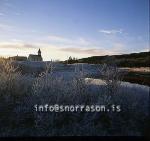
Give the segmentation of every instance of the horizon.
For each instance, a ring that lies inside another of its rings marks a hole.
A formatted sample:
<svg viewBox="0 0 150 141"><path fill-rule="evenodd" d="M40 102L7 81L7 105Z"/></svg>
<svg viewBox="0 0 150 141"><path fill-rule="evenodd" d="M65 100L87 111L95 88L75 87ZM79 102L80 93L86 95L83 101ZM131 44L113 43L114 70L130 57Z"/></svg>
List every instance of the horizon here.
<svg viewBox="0 0 150 141"><path fill-rule="evenodd" d="M145 51L141 52L135 52L123 54L119 54L109 55L97 55L102 57L105 56L111 56L124 55L137 54L141 53L145 53L150 52L150 51ZM21 56L17 54L18 55L12 56L0 56L0 58L1 58L5 57L3 58L8 59L10 57L18 57L16 56L21 57L27 57L27 59L29 55L37 55L35 54L30 54L27 56ZM93 57L98 57L96 56L87 56L89 57L77 58L76 57L77 60L80 59L88 58ZM52 58L51 60L42 60L46 62L47 61L52 61ZM70 58L68 58L65 60L59 60L60 61L66 61L68 59ZM58 59L54 60L53 61L57 61ZM73 58L73 56L68 56L71 57Z"/></svg>
<svg viewBox="0 0 150 141"><path fill-rule="evenodd" d="M75 57L79 59L93 56L116 55L145 52L149 51L149 35L148 31L149 27L149 0L110 0L62 0L44 0L46 1L38 0L0 0L0 56L4 57L19 56L27 56L27 58L29 54L37 54L38 49L40 48L42 52L42 56L44 61L55 60L59 60L63 61L69 58L69 56Z"/></svg>

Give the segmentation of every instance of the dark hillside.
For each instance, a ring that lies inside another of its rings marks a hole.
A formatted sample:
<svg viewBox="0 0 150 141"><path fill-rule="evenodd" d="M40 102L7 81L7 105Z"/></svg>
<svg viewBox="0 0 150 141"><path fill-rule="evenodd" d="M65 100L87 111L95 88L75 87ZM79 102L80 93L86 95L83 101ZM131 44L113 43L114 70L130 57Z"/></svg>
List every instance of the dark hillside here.
<svg viewBox="0 0 150 141"><path fill-rule="evenodd" d="M126 54L121 55L117 55L107 56L109 55L103 56L94 56L86 58L79 59L78 62L83 63L98 64L99 64L106 62L107 64L107 60L110 60L117 64L120 67L150 67L150 52L142 52L138 53Z"/></svg>

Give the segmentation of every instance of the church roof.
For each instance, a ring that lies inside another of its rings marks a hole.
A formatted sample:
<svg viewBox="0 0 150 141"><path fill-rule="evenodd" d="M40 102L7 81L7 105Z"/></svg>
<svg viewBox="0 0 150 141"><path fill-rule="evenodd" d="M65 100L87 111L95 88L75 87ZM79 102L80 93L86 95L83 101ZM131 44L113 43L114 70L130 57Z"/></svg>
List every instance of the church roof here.
<svg viewBox="0 0 150 141"><path fill-rule="evenodd" d="M31 54L29 54L29 57L35 58L40 57L42 56Z"/></svg>

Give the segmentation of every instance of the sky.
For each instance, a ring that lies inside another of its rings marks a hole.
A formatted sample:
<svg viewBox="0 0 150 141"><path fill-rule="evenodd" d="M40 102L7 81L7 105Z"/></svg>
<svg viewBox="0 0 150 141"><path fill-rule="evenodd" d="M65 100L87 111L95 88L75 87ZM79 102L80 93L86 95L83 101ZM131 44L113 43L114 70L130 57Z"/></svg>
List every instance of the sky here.
<svg viewBox="0 0 150 141"><path fill-rule="evenodd" d="M69 56L80 58L105 55L124 54L130 53L137 52L149 51L149 0L0 0L0 55L5 57L18 55L23 56L27 56L30 54L37 54L38 49L40 48L42 52L43 59L46 61L53 59L54 60L64 60L69 58Z"/></svg>

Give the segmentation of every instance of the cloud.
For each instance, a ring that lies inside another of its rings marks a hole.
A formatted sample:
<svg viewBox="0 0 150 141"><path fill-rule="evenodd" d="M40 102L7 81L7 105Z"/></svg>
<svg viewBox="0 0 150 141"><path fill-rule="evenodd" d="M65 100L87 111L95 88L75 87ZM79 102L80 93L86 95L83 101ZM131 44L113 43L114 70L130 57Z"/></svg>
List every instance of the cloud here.
<svg viewBox="0 0 150 141"><path fill-rule="evenodd" d="M18 42L23 43L23 40L17 39L11 39L12 42Z"/></svg>
<svg viewBox="0 0 150 141"><path fill-rule="evenodd" d="M23 49L34 48L38 48L38 46L36 45L31 44L23 43L19 41L14 41L16 42L11 41L13 42L0 42L0 50L1 48L6 49Z"/></svg>
<svg viewBox="0 0 150 141"><path fill-rule="evenodd" d="M90 48L92 49L84 48L86 49L80 48L64 48L60 49L61 51L74 53L85 54L92 54L93 55L94 54L95 55L100 53L102 51L99 49L94 49Z"/></svg>
<svg viewBox="0 0 150 141"><path fill-rule="evenodd" d="M51 44L53 42L57 44L58 43L62 43L60 44L68 46L69 44L69 46L74 45L79 46L83 45L81 46L88 46L92 43L91 42L82 37L76 38L72 39L74 38L67 38L62 36L50 35L46 37L47 42L48 41L51 41Z"/></svg>
<svg viewBox="0 0 150 141"><path fill-rule="evenodd" d="M70 40L61 36L53 35L49 35L47 38L50 40L60 42L70 42Z"/></svg>
<svg viewBox="0 0 150 141"><path fill-rule="evenodd" d="M9 1L5 0L0 0L0 17L1 16L7 15L7 13L11 12L12 15L20 16L21 14L21 12L15 10L17 10L17 9L13 2L11 1L13 0L7 0ZM2 6L4 8L1 9Z"/></svg>
<svg viewBox="0 0 150 141"><path fill-rule="evenodd" d="M9 3L12 1L7 1L5 0L3 4L4 4L5 7L11 8L15 8L13 4L14 3Z"/></svg>
<svg viewBox="0 0 150 141"><path fill-rule="evenodd" d="M14 29L14 27L9 25L0 23L0 31L10 31Z"/></svg>
<svg viewBox="0 0 150 141"><path fill-rule="evenodd" d="M109 55L115 54L119 54L119 50L117 48L107 49L103 48L83 47L81 44L80 46L72 45L66 47L66 45L64 45L58 46L57 44L43 43L24 43L24 42L19 40L13 39L13 41L9 42L0 42L0 55L14 56L17 55L15 54L28 56L30 53L37 54L38 47L39 48L41 48L43 57L45 61L46 60L57 59L64 60L68 59L69 56L77 57L78 58L82 58L92 56ZM121 47L122 46L118 44L118 48L120 49Z"/></svg>
<svg viewBox="0 0 150 141"><path fill-rule="evenodd" d="M24 40L19 40L14 38L10 40L7 42L0 42L0 55L3 54L8 54L12 56L13 56L17 55L15 54L28 56L28 54L37 54L38 47L39 49L40 47L42 51L42 55L45 61L46 60L57 59L64 60L68 59L69 55L70 56L78 58L81 58L93 56L113 55L124 53L139 52L141 51L141 47L140 49L136 48L136 49L130 44L120 41L111 41L110 44L97 44L91 41L81 37L79 38L73 39L69 38L65 38L61 36L52 36L52 35L47 39L51 41L50 42L44 42L46 41L44 40L40 40L28 42L22 41ZM144 47L142 51L148 51L148 48L150 47L143 45L139 45L143 47ZM58 41L62 41L62 42L57 44ZM51 42L52 40L56 42ZM42 37L45 38L46 36Z"/></svg>
<svg viewBox="0 0 150 141"><path fill-rule="evenodd" d="M89 45L90 43L91 42L87 40L81 37L80 36L78 43L84 45Z"/></svg>
<svg viewBox="0 0 150 141"><path fill-rule="evenodd" d="M33 53L37 54L37 49L38 51L39 46L33 44L29 44L17 41L13 42L13 41L9 42L0 42L0 56L8 57L13 56L19 55L22 56L27 56L31 53Z"/></svg>
<svg viewBox="0 0 150 141"><path fill-rule="evenodd" d="M117 48L108 49L110 50L102 48L101 49L97 48L63 48L59 50L62 50L60 51L68 52L76 54L83 54L89 56L96 56L107 55L120 54L119 50L115 49Z"/></svg>
<svg viewBox="0 0 150 141"><path fill-rule="evenodd" d="M106 30L102 29L102 30L97 31L105 34L117 34L117 33L121 34L122 33L122 29L116 30L112 29L114 30Z"/></svg>
<svg viewBox="0 0 150 141"><path fill-rule="evenodd" d="M145 48L141 50L139 51L141 52L150 52L150 48Z"/></svg>

